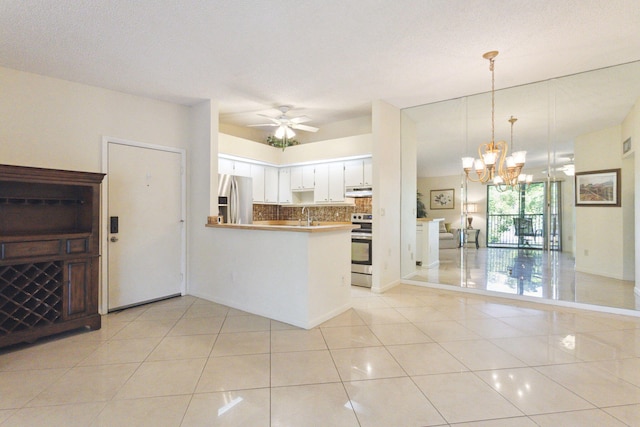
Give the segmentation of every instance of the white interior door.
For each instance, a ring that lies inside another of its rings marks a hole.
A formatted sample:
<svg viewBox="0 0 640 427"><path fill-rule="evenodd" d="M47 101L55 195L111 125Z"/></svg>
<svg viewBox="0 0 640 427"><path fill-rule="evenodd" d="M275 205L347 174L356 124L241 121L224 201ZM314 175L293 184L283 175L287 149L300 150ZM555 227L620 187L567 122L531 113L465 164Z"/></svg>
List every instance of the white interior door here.
<svg viewBox="0 0 640 427"><path fill-rule="evenodd" d="M183 153L108 142L108 244L108 307L109 311L183 293L183 258L182 159ZM118 217L118 229L116 234L111 228L112 217Z"/></svg>

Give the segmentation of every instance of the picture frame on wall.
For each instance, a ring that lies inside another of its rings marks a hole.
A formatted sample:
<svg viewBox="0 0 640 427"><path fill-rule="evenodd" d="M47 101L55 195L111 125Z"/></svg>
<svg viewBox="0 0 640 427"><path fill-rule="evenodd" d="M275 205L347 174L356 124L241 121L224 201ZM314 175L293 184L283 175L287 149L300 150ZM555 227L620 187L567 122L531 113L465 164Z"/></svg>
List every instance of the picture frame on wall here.
<svg viewBox="0 0 640 427"><path fill-rule="evenodd" d="M442 189L440 190L430 190L430 210L447 209L455 209L455 189Z"/></svg>
<svg viewBox="0 0 640 427"><path fill-rule="evenodd" d="M621 169L616 169L593 171L575 173L575 206L621 207Z"/></svg>

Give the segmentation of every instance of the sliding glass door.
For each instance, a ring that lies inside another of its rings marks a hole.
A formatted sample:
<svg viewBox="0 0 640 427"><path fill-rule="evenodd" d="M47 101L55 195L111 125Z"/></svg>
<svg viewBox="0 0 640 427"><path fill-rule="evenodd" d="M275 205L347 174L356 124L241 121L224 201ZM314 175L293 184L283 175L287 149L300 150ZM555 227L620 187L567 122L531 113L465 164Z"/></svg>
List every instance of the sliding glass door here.
<svg viewBox="0 0 640 427"><path fill-rule="evenodd" d="M555 218L555 223L558 223L559 211L559 186L551 185L551 191L548 193L544 182L536 182L514 189L491 185L487 185L487 247L494 247L541 249L546 248L547 238L546 240L549 219ZM557 200L549 205L555 208L555 217L553 213L548 217L545 213L545 207L548 194Z"/></svg>

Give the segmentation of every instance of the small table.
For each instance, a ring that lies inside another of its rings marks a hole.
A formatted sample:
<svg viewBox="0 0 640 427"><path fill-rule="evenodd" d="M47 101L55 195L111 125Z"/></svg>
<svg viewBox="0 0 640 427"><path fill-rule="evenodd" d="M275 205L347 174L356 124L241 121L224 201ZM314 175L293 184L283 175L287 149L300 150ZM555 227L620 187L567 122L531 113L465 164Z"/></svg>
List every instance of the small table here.
<svg viewBox="0 0 640 427"><path fill-rule="evenodd" d="M462 239L458 238L458 248L465 244L470 243L475 243L476 249L480 248L479 247L479 241L478 241L480 229L467 228L465 229L459 229L458 232L462 234Z"/></svg>

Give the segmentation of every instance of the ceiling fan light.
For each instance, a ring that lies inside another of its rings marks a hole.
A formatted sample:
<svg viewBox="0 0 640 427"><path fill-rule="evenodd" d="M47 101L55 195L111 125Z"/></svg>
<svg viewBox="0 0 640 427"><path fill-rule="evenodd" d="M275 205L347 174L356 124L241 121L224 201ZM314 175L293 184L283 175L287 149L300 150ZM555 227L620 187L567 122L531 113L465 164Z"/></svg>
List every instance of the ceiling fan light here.
<svg viewBox="0 0 640 427"><path fill-rule="evenodd" d="M285 129L287 128L283 126L279 126L275 132L274 136L277 138L282 139L285 134Z"/></svg>
<svg viewBox="0 0 640 427"><path fill-rule="evenodd" d="M294 137L296 134L290 127L286 127L285 129L286 137L290 139Z"/></svg>

